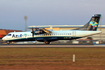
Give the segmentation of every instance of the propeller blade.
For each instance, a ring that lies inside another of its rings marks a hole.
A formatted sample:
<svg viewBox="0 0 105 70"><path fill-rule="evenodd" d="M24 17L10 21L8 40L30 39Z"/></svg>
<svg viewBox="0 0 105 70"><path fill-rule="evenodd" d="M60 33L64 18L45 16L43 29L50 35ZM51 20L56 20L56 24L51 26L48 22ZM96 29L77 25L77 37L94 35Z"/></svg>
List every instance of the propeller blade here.
<svg viewBox="0 0 105 70"><path fill-rule="evenodd" d="M32 33L31 31L33 38L34 40L34 32L35 32L33 28L32 29Z"/></svg>

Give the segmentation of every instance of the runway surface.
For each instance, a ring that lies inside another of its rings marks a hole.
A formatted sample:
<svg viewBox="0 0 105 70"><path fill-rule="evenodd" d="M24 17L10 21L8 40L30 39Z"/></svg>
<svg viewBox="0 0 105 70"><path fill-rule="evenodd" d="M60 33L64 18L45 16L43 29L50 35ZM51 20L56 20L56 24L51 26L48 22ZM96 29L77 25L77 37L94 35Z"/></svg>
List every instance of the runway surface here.
<svg viewBox="0 0 105 70"><path fill-rule="evenodd" d="M93 45L78 45L64 44L52 44L48 45L44 44L12 44L8 45L6 44L2 44L1 43L0 48L12 48L16 47L17 48L28 48L32 47L39 48L54 48L52 47L57 48L61 48L59 47L64 48L68 47L73 48L78 48L81 47L79 48L85 47L83 48L88 47L105 47L105 44Z"/></svg>

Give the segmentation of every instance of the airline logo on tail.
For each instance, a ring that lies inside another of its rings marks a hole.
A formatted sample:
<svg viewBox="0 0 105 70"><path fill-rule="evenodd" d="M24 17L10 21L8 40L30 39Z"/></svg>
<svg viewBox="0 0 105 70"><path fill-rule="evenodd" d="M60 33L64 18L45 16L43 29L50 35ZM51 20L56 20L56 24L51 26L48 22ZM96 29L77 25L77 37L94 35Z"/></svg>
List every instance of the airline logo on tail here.
<svg viewBox="0 0 105 70"><path fill-rule="evenodd" d="M89 30L91 30L96 31L98 27L101 16L101 14L96 14L93 16L92 17L89 23L89 28L90 26Z"/></svg>
<svg viewBox="0 0 105 70"><path fill-rule="evenodd" d="M97 30L96 29L98 26L98 24L95 20L95 18L92 18L92 20L89 25L91 25L93 30Z"/></svg>
<svg viewBox="0 0 105 70"><path fill-rule="evenodd" d="M88 31L96 31L98 27L101 16L101 14L96 14L92 16L92 18L90 19L90 21L82 27L83 27L79 28L79 30L88 30ZM76 29L75 30L76 30ZM78 30L78 29L77 30Z"/></svg>

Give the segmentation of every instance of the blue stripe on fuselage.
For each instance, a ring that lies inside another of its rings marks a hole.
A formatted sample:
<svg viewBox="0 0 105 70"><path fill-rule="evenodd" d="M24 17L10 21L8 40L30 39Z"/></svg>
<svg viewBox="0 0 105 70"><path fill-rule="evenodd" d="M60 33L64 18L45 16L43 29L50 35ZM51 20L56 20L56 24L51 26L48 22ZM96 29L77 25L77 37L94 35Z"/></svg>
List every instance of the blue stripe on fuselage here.
<svg viewBox="0 0 105 70"><path fill-rule="evenodd" d="M44 42L45 40L50 41L63 40L69 40L81 38L82 37L72 37L64 36L62 37L37 37L31 38L33 37L29 38L23 38L19 39L9 40L7 41L35 41L35 40Z"/></svg>

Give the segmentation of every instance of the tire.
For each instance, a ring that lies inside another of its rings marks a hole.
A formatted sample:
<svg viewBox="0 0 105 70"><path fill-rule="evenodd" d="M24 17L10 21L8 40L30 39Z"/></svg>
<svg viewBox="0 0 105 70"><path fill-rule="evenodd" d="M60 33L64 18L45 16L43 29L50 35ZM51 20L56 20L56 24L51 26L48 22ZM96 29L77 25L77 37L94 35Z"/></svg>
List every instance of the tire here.
<svg viewBox="0 0 105 70"><path fill-rule="evenodd" d="M10 44L9 40L7 43L8 44Z"/></svg>
<svg viewBox="0 0 105 70"><path fill-rule="evenodd" d="M43 42L46 44L50 44L50 42L48 41Z"/></svg>

